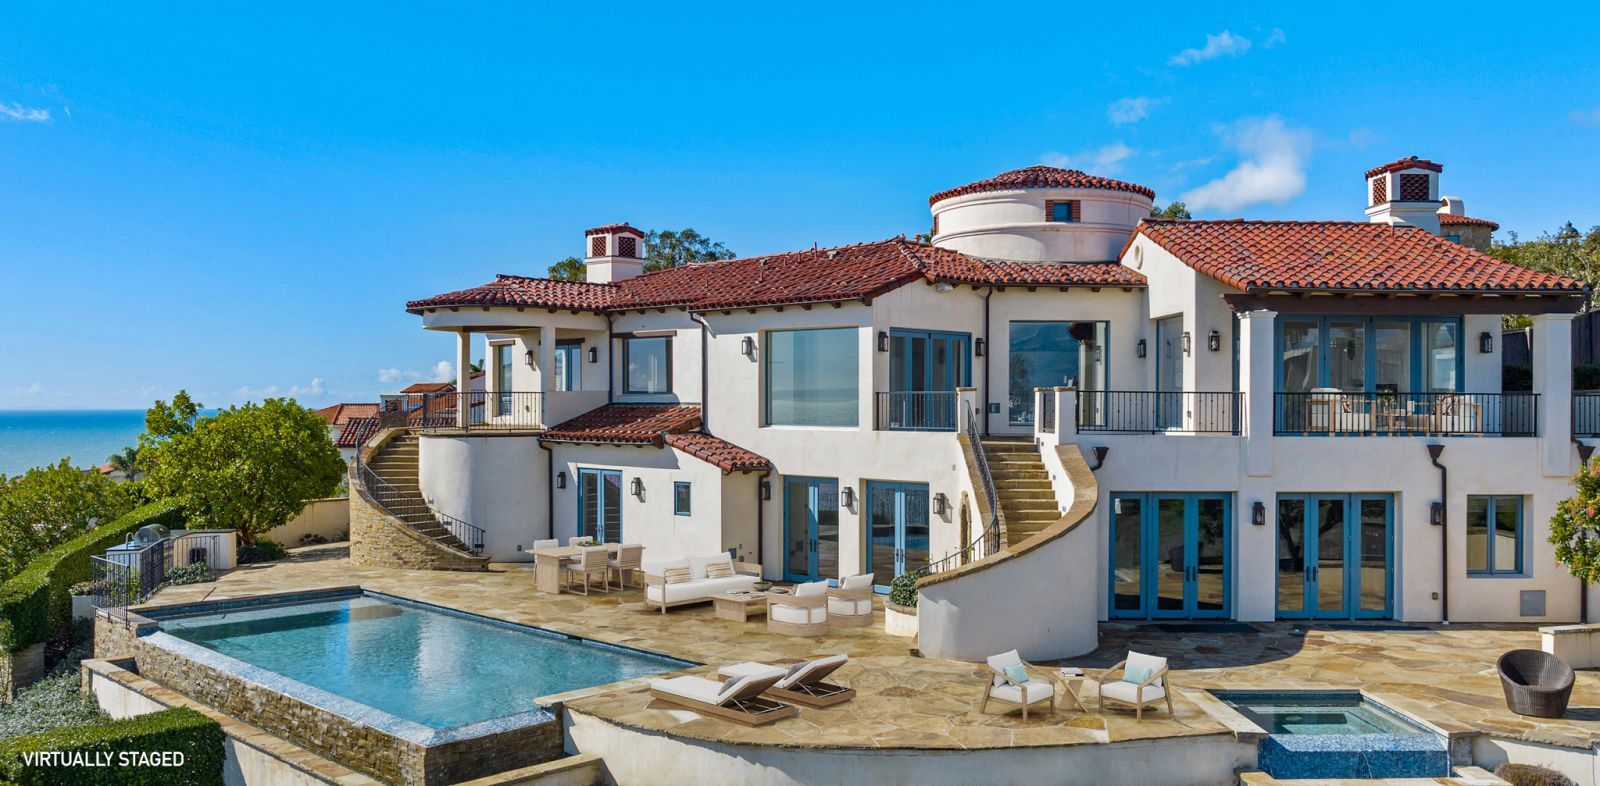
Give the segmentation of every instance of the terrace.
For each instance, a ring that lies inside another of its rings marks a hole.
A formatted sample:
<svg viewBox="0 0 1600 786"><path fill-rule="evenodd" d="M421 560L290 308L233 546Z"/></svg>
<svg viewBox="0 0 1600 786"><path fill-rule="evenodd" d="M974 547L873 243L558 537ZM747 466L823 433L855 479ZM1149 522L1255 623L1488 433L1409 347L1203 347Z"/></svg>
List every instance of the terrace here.
<svg viewBox="0 0 1600 786"><path fill-rule="evenodd" d="M1230 725L1206 689L1355 689L1449 736L1459 764L1468 756L1490 766L1504 746L1537 746L1585 757L1600 738L1600 675L1582 671L1566 718L1540 721L1507 712L1492 665L1505 649L1539 646L1537 630L1530 626L1327 625L1226 623L1217 625L1101 624L1101 648L1071 662L1092 676L1133 649L1171 658L1176 713L1148 712L1142 722L1120 711L1035 713L1025 723L1017 713L977 712L981 665L917 657L912 640L887 636L881 623L811 638L770 635L763 626L717 619L709 606L690 606L662 615L644 607L637 591L586 596L538 593L531 564L495 564L489 572L470 574L353 567L341 546L303 548L281 563L240 568L209 584L165 588L150 602L157 606L356 585L369 590L702 663L684 673L712 674L719 665L748 660L787 664L823 653L848 653L852 660L835 677L859 692L855 700L756 730L659 704L638 680L541 699L567 713L570 748L600 753L620 781L645 771L661 750L629 756L619 752L642 739L704 751L736 749L736 755L795 773L848 761L861 773L882 766L959 766L944 758L905 759L906 751L974 753L973 766L1017 763L1016 779L1038 766L1129 767L1142 762L1214 757L1255 743ZM1152 758L1150 745L1173 746Z"/></svg>

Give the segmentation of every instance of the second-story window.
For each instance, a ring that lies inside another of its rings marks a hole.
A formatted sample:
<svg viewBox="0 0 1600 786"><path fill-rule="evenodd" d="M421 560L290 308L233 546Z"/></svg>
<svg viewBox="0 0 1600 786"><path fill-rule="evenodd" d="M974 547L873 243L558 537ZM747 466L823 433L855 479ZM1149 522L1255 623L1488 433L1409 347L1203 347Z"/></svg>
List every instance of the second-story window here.
<svg viewBox="0 0 1600 786"><path fill-rule="evenodd" d="M624 338L622 342L624 375L624 394L655 394L671 392L671 338L665 336L635 337Z"/></svg>
<svg viewBox="0 0 1600 786"><path fill-rule="evenodd" d="M1080 220L1080 209L1078 200L1072 200L1056 201L1052 200L1046 202L1046 221L1051 222L1076 222Z"/></svg>
<svg viewBox="0 0 1600 786"><path fill-rule="evenodd" d="M1280 321L1277 367L1279 392L1298 393L1331 387L1346 392L1365 392L1383 394L1412 393L1444 393L1460 391L1462 360L1459 345L1462 324L1458 318L1354 317L1330 316L1324 317L1283 316Z"/></svg>
<svg viewBox="0 0 1600 786"><path fill-rule="evenodd" d="M859 328L775 330L767 332L764 356L765 425L780 425L853 427L858 425L859 403L858 381L860 374L858 359Z"/></svg>
<svg viewBox="0 0 1600 786"><path fill-rule="evenodd" d="M493 369L494 377L494 387L497 393L495 415L500 416L509 414L511 410L513 368L512 363L514 345L510 343L501 343L493 345L494 363Z"/></svg>
<svg viewBox="0 0 1600 786"><path fill-rule="evenodd" d="M554 359L554 380L553 389L557 391L575 391L581 388L579 377L581 367L582 341L568 341L557 341Z"/></svg>

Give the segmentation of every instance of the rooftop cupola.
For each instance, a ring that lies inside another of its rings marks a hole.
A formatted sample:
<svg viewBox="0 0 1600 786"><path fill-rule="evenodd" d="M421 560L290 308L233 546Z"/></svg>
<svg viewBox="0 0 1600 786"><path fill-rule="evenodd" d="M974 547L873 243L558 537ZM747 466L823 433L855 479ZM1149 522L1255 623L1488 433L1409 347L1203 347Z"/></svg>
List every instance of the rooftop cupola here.
<svg viewBox="0 0 1600 786"><path fill-rule="evenodd" d="M1441 164L1411 156L1366 171L1368 205L1365 212L1371 222L1402 226L1415 226L1437 234L1439 230L1438 210L1440 206L1439 176L1443 168Z"/></svg>
<svg viewBox="0 0 1600 786"><path fill-rule="evenodd" d="M985 258L1037 262L1096 262L1114 260L1139 220L1149 215L1154 197L1152 189L1079 171L1045 166L1030 166L934 194L930 199L934 245Z"/></svg>
<svg viewBox="0 0 1600 786"><path fill-rule="evenodd" d="M613 283L636 277L642 273L644 264L644 232L625 223L618 223L586 230L585 236L587 247L584 261L586 269L586 280L591 283Z"/></svg>

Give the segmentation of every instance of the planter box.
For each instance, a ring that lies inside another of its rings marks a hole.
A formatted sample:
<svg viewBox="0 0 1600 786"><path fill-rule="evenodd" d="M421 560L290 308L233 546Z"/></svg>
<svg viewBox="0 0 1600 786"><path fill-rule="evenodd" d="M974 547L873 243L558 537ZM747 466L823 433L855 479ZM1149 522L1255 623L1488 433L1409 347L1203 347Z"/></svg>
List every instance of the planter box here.
<svg viewBox="0 0 1600 786"><path fill-rule="evenodd" d="M1544 652L1557 656L1576 669L1592 668L1600 664L1600 624L1578 624L1576 625L1548 626L1539 628L1541 636L1541 648Z"/></svg>
<svg viewBox="0 0 1600 786"><path fill-rule="evenodd" d="M918 620L916 608L885 603L885 632L889 635L905 637L916 637L918 632Z"/></svg>

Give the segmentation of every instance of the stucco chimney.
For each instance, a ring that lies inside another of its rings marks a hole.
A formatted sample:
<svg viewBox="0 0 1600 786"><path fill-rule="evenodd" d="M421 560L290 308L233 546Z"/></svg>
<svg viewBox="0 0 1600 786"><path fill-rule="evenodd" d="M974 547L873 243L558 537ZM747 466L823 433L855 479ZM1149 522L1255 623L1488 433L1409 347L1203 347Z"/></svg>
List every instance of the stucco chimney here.
<svg viewBox="0 0 1600 786"><path fill-rule="evenodd" d="M1440 204L1439 177L1443 168L1441 164L1411 156L1366 171L1367 197L1368 205L1365 212L1371 222L1402 226L1415 226L1438 234L1440 225L1437 215Z"/></svg>
<svg viewBox="0 0 1600 786"><path fill-rule="evenodd" d="M585 261L586 271L586 280L591 283L614 283L638 276L643 272L644 233L626 223L620 223L590 229L585 232L586 248Z"/></svg>

